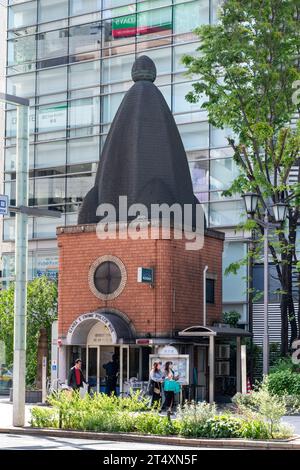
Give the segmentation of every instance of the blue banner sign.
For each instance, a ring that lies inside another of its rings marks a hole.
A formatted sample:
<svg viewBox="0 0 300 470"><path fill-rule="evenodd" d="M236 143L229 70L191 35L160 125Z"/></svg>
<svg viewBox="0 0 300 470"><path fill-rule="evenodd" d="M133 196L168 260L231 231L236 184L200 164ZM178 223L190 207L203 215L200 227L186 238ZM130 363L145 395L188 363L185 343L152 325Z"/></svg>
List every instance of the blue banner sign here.
<svg viewBox="0 0 300 470"><path fill-rule="evenodd" d="M8 196L6 195L0 195L0 215L8 215L8 204L9 206Z"/></svg>

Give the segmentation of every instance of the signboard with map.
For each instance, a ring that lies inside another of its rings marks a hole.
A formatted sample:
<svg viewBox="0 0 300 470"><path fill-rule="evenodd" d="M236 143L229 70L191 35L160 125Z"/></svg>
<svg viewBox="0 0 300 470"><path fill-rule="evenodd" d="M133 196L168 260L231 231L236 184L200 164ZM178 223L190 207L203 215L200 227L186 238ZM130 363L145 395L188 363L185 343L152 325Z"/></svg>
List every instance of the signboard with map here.
<svg viewBox="0 0 300 470"><path fill-rule="evenodd" d="M165 364L166 362L171 361L173 364L173 369L175 373L175 376L179 376L178 382L182 385L189 385L189 355L173 355L151 354L149 357L149 370L151 370L154 362L162 361L162 370L164 370Z"/></svg>

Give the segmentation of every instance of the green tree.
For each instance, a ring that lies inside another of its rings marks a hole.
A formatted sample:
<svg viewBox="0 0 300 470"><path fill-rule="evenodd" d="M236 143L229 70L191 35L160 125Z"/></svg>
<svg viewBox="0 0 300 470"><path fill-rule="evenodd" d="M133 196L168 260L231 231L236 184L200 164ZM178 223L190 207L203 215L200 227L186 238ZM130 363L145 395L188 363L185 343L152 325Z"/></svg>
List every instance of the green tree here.
<svg viewBox="0 0 300 470"><path fill-rule="evenodd" d="M282 322L281 341L282 355L288 352L288 320L291 326L291 341L299 335L300 317L296 318L292 290L292 274L293 266L299 266L295 247L300 206L300 178L299 165L300 131L299 120L295 119L299 112L300 93L297 89L300 85L300 37L299 30L300 8L299 0L225 0L220 10L218 22L214 25L206 25L195 29L200 41L196 56L186 56L182 59L190 73L199 80L193 85L193 89L187 96L187 101L194 102L205 99L201 107L207 110L210 123L215 127L223 129L230 128L233 136L227 138L233 152L233 157L240 170L239 175L224 193L225 197L250 191L260 194L256 218L262 220L266 208L277 202L285 202L288 206L288 218L273 234L269 243L269 248L281 286L281 316ZM263 235L261 227L253 221L246 221L243 228L256 231L257 244L251 255L255 258L259 255ZM293 183L289 178L292 167L297 176ZM229 268L233 272L238 270L239 262ZM269 209L270 222L274 221L273 211Z"/></svg>
<svg viewBox="0 0 300 470"><path fill-rule="evenodd" d="M27 283L27 343L26 366L26 380L27 384L34 384L37 372L37 347L40 327L46 327L50 339L51 327L52 323L57 317L57 283L48 279L45 275ZM6 362L11 367L13 363L13 328L14 306L14 285L13 283L5 290L0 291L0 339L5 343L6 349Z"/></svg>

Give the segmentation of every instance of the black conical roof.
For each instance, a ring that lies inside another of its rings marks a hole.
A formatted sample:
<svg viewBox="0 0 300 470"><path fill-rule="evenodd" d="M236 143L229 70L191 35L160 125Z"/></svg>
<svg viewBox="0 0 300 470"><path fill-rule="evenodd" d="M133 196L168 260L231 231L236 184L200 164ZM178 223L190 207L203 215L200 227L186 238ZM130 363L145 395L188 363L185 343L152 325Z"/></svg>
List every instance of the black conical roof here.
<svg viewBox="0 0 300 470"><path fill-rule="evenodd" d="M197 201L193 193L192 183L185 151L173 116L162 94L153 83L156 77L156 69L152 60L146 56L142 56L135 61L132 70L132 77L135 83L126 94L113 121L103 149L95 181L95 185L86 196L80 210L78 220L78 224L94 223L100 221L96 214L96 209L101 204L112 204L117 210L120 196L127 195L129 205L136 203L144 204L150 212L151 204L158 203L171 205L175 203L196 205Z"/></svg>

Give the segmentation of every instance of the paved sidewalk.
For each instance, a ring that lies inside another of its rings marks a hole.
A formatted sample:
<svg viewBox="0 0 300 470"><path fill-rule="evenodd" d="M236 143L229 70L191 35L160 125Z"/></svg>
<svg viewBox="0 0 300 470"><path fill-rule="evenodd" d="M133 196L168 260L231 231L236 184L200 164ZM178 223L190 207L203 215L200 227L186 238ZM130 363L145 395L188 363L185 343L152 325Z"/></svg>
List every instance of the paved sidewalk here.
<svg viewBox="0 0 300 470"><path fill-rule="evenodd" d="M9 397L5 396L0 396L0 427L3 428L8 427L6 428L12 427L13 412L13 408L12 404L9 400ZM30 409L36 405L32 405L26 404L25 411L25 418L26 422L25 425L29 427L30 415Z"/></svg>

